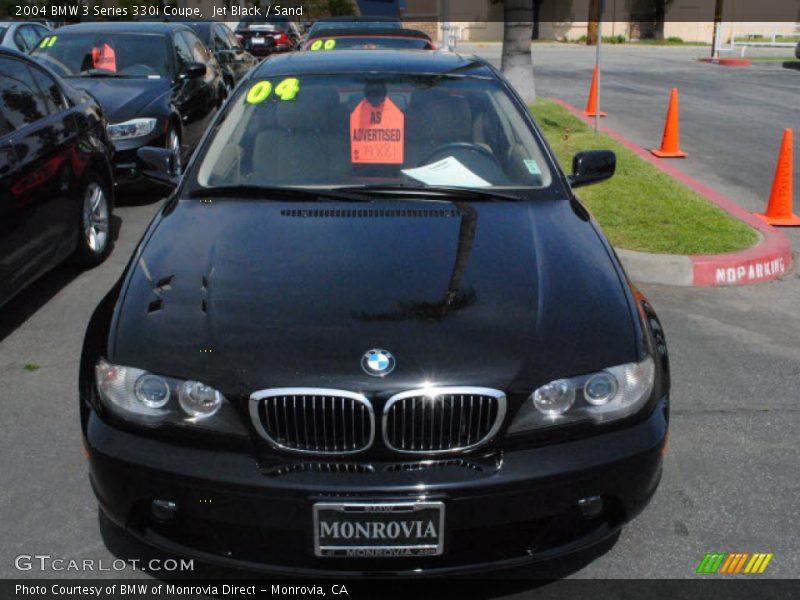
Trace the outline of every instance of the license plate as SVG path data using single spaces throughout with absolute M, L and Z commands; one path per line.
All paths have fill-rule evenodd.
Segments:
M 252 43 L 257 45 L 261 45 L 265 43 L 265 39 L 261 37 L 253 37 L 251 41 L 252 41 Z
M 444 504 L 440 502 L 409 502 L 405 503 L 315 503 L 313 508 L 314 542 L 316 556 L 324 557 L 375 558 L 441 555 L 444 547 Z

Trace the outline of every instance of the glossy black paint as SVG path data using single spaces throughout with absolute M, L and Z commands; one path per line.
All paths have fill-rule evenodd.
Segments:
M 603 150 L 597 150 L 577 153 L 573 158 L 573 172 L 568 178 L 572 189 L 601 182 L 608 179 L 614 175 L 616 167 L 616 156 L 613 151 Z
M 562 554 L 607 537 L 644 508 L 658 485 L 669 415 L 669 364 L 663 330 L 652 307 L 627 279 L 611 246 L 572 190 L 544 141 L 554 179 L 552 186 L 521 202 L 375 200 L 367 204 L 189 197 L 181 184 L 152 222 L 121 279 L 97 309 L 87 331 L 79 376 L 82 429 L 90 452 L 92 482 L 102 509 L 112 520 L 148 542 L 173 551 L 223 563 L 295 574 L 368 571 L 452 573 L 505 567 Z M 249 394 L 268 387 L 313 386 L 360 391 L 371 397 L 378 415 L 389 394 L 426 384 L 490 386 L 507 392 L 509 406 L 504 425 L 491 444 L 456 457 L 464 463 L 427 468 L 419 457 L 398 456 L 379 444 L 364 453 L 319 466 L 319 457 L 300 457 L 274 449 L 258 436 L 246 413 Z M 311 552 L 311 513 L 313 502 L 332 497 L 383 500 L 417 498 L 422 493 L 447 503 L 446 554 L 439 558 L 356 561 L 316 559 Z M 179 378 L 198 379 L 222 391 L 238 412 L 246 436 L 222 437 L 163 426 L 146 432 L 112 418 L 97 401 L 92 369 L 98 357 Z M 655 385 L 649 402 L 636 416 L 605 426 L 558 427 L 509 438 L 504 430 L 534 389 L 546 382 L 641 359 L 649 353 L 657 362 Z M 253 76 L 355 71 L 439 73 L 466 69 L 474 76 L 503 78 L 481 59 L 413 52 L 356 51 L 288 55 L 261 63 Z M 372 347 L 388 348 L 398 360 L 396 370 L 386 379 L 369 378 L 360 368 L 361 355 Z M 180 517 L 165 525 L 154 521 L 147 507 L 156 497 L 177 502 Z M 596 495 L 604 499 L 604 511 L 595 519 L 585 520 L 576 509 L 579 498 Z M 359 472 L 326 472 L 343 462 Z M 539 139 L 541 134 L 530 116 L 526 118 Z
M 217 60 L 222 70 L 226 84 L 230 90 L 238 83 L 257 62 L 256 58 L 249 52 L 245 50 L 241 43 L 227 26 L 221 23 L 204 21 L 197 21 L 184 23 L 192 29 L 211 52 Z
M 117 183 L 124 183 L 139 178 L 141 165 L 136 156 L 137 149 L 144 146 L 166 146 L 168 131 L 173 130 L 179 133 L 183 160 L 187 159 L 199 141 L 227 94 L 222 71 L 219 64 L 191 29 L 180 23 L 105 22 L 70 25 L 57 29 L 58 37 L 76 34 L 109 31 L 126 34 L 152 36 L 154 44 L 166 44 L 170 60 L 168 77 L 159 79 L 137 78 L 108 78 L 68 77 L 70 85 L 88 92 L 97 99 L 106 113 L 109 123 L 120 123 L 135 118 L 157 118 L 156 127 L 150 135 L 126 140 L 115 140 L 115 166 Z M 191 59 L 182 60 L 177 48 L 180 43 L 180 36 L 184 36 L 192 52 Z M 205 74 L 192 76 L 191 70 L 195 62 L 206 66 Z
M 13 100 L 26 121 L 15 128 L 5 105 L 0 101 L 4 114 L 0 114 L 0 305 L 5 303 L 26 286 L 74 253 L 81 234 L 81 213 L 87 174 L 92 172 L 104 179 L 110 194 L 112 180 L 111 161 L 113 148 L 107 137 L 105 116 L 94 99 L 72 88 L 54 74 L 21 53 L 0 48 L 0 80 L 12 76 L 27 86 L 30 94 L 11 93 L 3 99 Z M 42 91 L 40 84 L 47 85 L 49 89 Z M 43 101 L 45 93 L 51 99 Z

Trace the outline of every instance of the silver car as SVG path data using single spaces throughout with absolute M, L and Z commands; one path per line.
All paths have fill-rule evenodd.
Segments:
M 37 22 L 23 21 L 0 21 L 0 46 L 9 47 L 20 51 L 27 54 L 36 46 L 43 37 L 49 33 L 50 28 L 43 24 Z

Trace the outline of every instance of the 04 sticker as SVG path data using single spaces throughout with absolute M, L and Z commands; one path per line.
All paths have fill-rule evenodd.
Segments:
M 300 90 L 300 81 L 296 78 L 287 78 L 278 83 L 274 88 L 274 97 L 279 100 L 284 101 L 289 101 L 295 99 Z M 246 98 L 246 102 L 250 104 L 259 104 L 267 100 L 273 93 L 273 84 L 269 81 L 264 80 L 256 83 L 249 89 Z

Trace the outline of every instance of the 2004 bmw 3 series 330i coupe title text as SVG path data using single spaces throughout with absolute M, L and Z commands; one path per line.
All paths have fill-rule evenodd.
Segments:
M 293 573 L 314 572 L 451 573 L 509 566 L 558 555 L 606 538 L 643 509 L 658 485 L 667 433 L 669 376 L 665 338 L 653 309 L 628 281 L 612 249 L 570 189 L 607 178 L 615 171 L 613 153 L 578 153 L 571 177 L 562 173 L 523 103 L 491 65 L 449 53 L 356 50 L 276 56 L 258 67 L 224 106 L 180 180 L 169 172 L 169 149 L 140 149 L 151 175 L 177 186 L 139 245 L 121 280 L 94 313 L 86 337 L 80 377 L 81 415 L 94 489 L 104 514 L 146 541 L 174 552 L 241 566 Z

